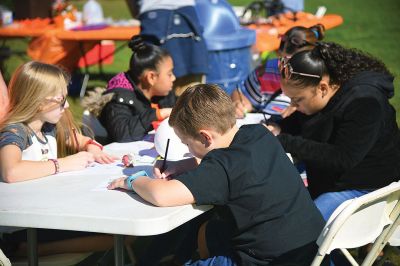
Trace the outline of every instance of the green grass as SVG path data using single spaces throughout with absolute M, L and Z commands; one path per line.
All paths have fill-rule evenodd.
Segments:
M 398 44 L 400 40 L 400 16 L 397 15 L 400 10 L 400 1 L 396 0 L 384 0 L 380 1 L 370 0 L 355 0 L 349 1 L 339 0 L 335 1 L 321 0 L 305 0 L 305 7 L 306 11 L 314 13 L 318 6 L 325 5 L 328 9 L 328 13 L 340 14 L 344 19 L 344 23 L 340 26 L 334 29 L 327 31 L 326 40 L 337 42 L 347 47 L 353 47 L 367 52 L 382 60 L 388 67 L 396 77 L 395 81 L 396 95 L 391 101 L 398 113 L 398 123 L 400 123 L 400 100 L 399 96 L 400 84 L 399 78 L 400 72 L 400 49 L 398 49 Z M 7 81 L 16 67 L 30 58 L 24 56 L 27 44 L 27 40 L 16 39 L 14 40 L 7 40 L 6 45 L 11 47 L 17 54 L 4 61 L 4 75 Z M 106 17 L 111 17 L 115 19 L 127 19 L 131 18 L 129 11 L 124 0 L 99 0 L 102 6 Z M 115 55 L 113 64 L 104 67 L 105 73 L 109 76 L 113 74 L 127 69 L 130 55 L 130 51 L 126 46 Z M 95 74 L 99 72 L 98 67 L 94 66 L 89 69 L 92 75 L 89 83 L 89 87 L 102 86 L 106 85 L 106 80 L 99 78 Z M 81 109 L 79 105 L 79 101 L 74 101 L 71 108 L 75 113 L 77 118 L 80 118 Z M 229 1 L 234 5 L 246 5 L 251 1 L 237 0 Z M 81 10 L 85 1 L 81 0 L 70 1 Z M 5 3 L 12 7 L 12 1 L 5 1 Z M 124 44 L 124 42 L 116 42 L 117 47 Z

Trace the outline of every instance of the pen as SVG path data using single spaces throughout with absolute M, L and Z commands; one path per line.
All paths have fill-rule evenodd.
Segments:
M 267 118 L 265 113 L 263 112 L 262 111 L 263 114 L 265 123 L 267 124 Z
M 167 141 L 166 148 L 164 158 L 161 169 L 160 170 L 161 173 L 163 173 L 165 169 L 167 157 L 169 146 L 170 141 L 169 137 Z

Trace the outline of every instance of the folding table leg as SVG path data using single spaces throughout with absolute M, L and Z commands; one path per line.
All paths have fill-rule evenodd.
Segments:
M 28 228 L 27 230 L 27 234 L 28 254 L 28 265 L 31 266 L 37 266 L 38 264 L 37 244 L 37 233 L 36 228 Z
M 123 266 L 124 264 L 124 236 L 122 235 L 114 235 L 114 250 L 115 262 L 115 266 Z

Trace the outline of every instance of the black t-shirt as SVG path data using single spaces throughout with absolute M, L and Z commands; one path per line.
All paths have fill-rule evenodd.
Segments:
M 248 125 L 240 128 L 229 147 L 210 151 L 203 159 L 200 165 L 195 169 L 177 177 L 192 193 L 197 205 L 208 204 L 216 205 L 217 212 L 232 230 L 232 248 L 243 264 L 261 265 L 282 254 L 316 240 L 324 225 L 324 221 L 314 204 L 297 171 L 285 153 L 278 140 L 262 125 Z

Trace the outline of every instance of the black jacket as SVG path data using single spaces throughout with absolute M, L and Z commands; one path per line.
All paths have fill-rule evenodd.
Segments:
M 157 120 L 156 113 L 156 109 L 151 107 L 151 103 L 158 104 L 160 108 L 164 108 L 171 107 L 175 104 L 176 98 L 172 90 L 166 97 L 153 97 L 151 102 L 146 98 L 140 90 L 136 88 L 132 91 L 122 88 L 115 88 L 117 89 L 108 90 L 105 94 L 114 93 L 113 97 L 104 107 L 99 115 L 99 119 L 101 123 L 107 130 L 109 140 L 113 142 L 128 142 L 140 140 L 150 131 L 153 130 L 152 122 Z
M 350 189 L 378 189 L 400 179 L 400 135 L 396 119 L 396 112 L 387 100 L 394 95 L 393 80 L 390 76 L 378 73 L 368 72 L 363 72 L 344 84 L 330 100 L 325 108 L 318 113 L 311 116 L 306 116 L 297 112 L 280 122 L 282 132 L 278 137 L 286 151 L 290 153 L 305 164 L 309 183 L 309 191 L 314 198 L 323 193 L 331 191 L 338 191 Z

